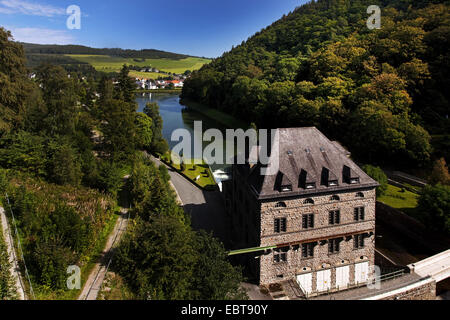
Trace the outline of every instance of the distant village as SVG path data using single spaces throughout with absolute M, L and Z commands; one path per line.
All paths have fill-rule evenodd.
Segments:
M 142 77 L 143 78 L 135 77 L 137 88 L 144 90 L 169 89 L 182 88 L 184 84 L 185 79 L 188 77 L 190 72 L 186 72 L 185 74 L 169 74 L 169 76 L 164 77 L 160 77 L 156 80 L 150 78 L 146 78 Z M 140 70 L 140 72 L 155 73 L 161 73 L 163 72 L 155 68 L 150 67 L 146 68 Z
M 184 84 L 185 79 L 173 80 L 157 80 L 142 78 L 143 79 L 137 78 L 136 79 L 136 84 L 138 88 L 139 89 L 146 90 L 167 89 L 182 88 Z
M 149 73 L 161 73 L 161 76 L 156 80 L 152 78 L 138 77 L 135 78 L 137 89 L 142 90 L 173 89 L 182 88 L 186 79 L 190 76 L 191 71 L 186 71 L 184 74 L 166 73 L 158 69 L 149 67 L 137 71 Z M 30 79 L 36 79 L 36 73 L 33 72 L 28 75 Z M 88 78 L 84 75 L 81 79 L 85 82 Z M 113 79 L 113 83 L 117 85 L 118 81 Z M 69 73 L 68 75 L 69 79 L 71 76 Z

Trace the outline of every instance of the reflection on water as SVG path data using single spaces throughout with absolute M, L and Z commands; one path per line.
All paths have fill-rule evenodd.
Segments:
M 176 141 L 171 141 L 172 132 L 180 128 L 187 129 L 191 134 L 193 144 L 194 142 L 194 121 L 202 121 L 202 126 L 203 132 L 211 128 L 219 129 L 223 135 L 222 141 L 218 145 L 222 146 L 222 150 L 221 150 L 225 158 L 225 140 L 225 131 L 227 128 L 217 121 L 202 114 L 194 110 L 188 106 L 181 105 L 178 94 L 168 93 L 143 93 L 141 94 L 137 94 L 136 100 L 139 106 L 138 111 L 142 112 L 145 106 L 149 102 L 157 102 L 160 108 L 160 113 L 163 120 L 163 136 L 168 142 L 171 149 L 180 142 Z M 222 164 L 215 164 L 211 166 L 214 176 L 218 182 L 229 179 L 230 165 Z M 195 137 L 198 139 L 197 143 L 202 143 L 203 149 L 212 142 L 204 142 L 200 137 Z M 193 153 L 193 146 L 192 148 L 192 155 Z M 226 159 L 224 158 L 224 164 Z

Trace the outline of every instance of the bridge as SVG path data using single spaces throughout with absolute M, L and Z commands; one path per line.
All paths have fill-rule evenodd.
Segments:
M 295 300 L 301 299 L 322 300 L 432 300 L 436 299 L 436 284 L 450 277 L 450 249 L 425 259 L 402 268 L 395 272 L 383 274 L 372 279 L 379 283 L 379 286 L 367 286 L 365 282 L 360 285 L 354 286 L 350 285 L 346 290 L 330 290 L 328 292 L 317 295 L 312 294 L 310 296 L 293 292 L 291 293 L 287 285 L 285 286 L 285 290 L 290 299 Z
M 435 296 L 436 283 L 444 280 L 450 277 L 450 249 L 407 266 L 411 272 L 408 276 L 412 279 L 411 280 L 383 292 L 379 292 L 363 298 L 361 299 L 365 300 L 397 299 L 428 299 L 432 298 L 432 291 Z
M 437 282 L 444 280 L 450 276 L 450 249 L 415 263 L 408 265 L 411 271 L 422 277 L 430 276 Z

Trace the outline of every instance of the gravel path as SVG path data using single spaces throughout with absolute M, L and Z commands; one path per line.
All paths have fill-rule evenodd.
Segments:
M 0 207 L 0 217 L 3 236 L 7 247 L 10 263 L 11 261 L 11 267 L 10 272 L 13 276 L 16 283 L 16 287 L 19 300 L 25 300 L 25 296 L 26 297 L 18 263 L 17 255 L 14 248 L 14 242 L 12 236 L 13 233 L 9 227 L 9 224 L 3 207 Z
M 127 228 L 129 216 L 128 215 L 128 209 L 121 209 L 121 215 L 117 221 L 114 229 L 108 240 L 99 262 L 95 266 L 91 272 L 85 284 L 81 293 L 78 298 L 78 300 L 97 300 L 97 297 L 102 287 L 103 282 L 107 273 L 112 256 L 112 252 L 116 244 L 117 244 Z

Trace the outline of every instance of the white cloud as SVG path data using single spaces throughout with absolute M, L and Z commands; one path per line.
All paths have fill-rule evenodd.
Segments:
M 50 17 L 60 15 L 66 15 L 66 9 L 43 4 L 33 3 L 21 0 L 0 0 L 0 13 L 8 14 L 21 13 L 27 15 Z
M 0 13 L 7 14 L 11 14 L 15 13 L 14 10 L 13 10 L 6 8 L 0 7 Z
M 68 31 L 62 30 L 57 30 L 41 28 L 10 28 L 12 34 L 15 41 L 31 43 L 40 44 L 59 44 L 61 45 L 74 43 L 74 38 L 70 35 Z

